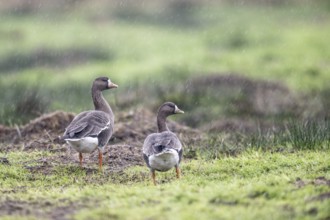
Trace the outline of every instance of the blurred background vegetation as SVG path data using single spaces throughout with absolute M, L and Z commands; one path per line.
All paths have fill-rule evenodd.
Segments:
M 78 112 L 93 107 L 90 97 L 90 88 L 92 80 L 99 75 L 109 76 L 120 88 L 104 93 L 115 112 L 128 111 L 141 106 L 155 111 L 163 101 L 174 101 L 187 113 L 182 117 L 174 118 L 183 124 L 209 132 L 232 131 L 257 134 L 283 128 L 286 122 L 295 121 L 301 122 L 323 120 L 330 116 L 330 37 L 330 3 L 326 0 L 252 0 L 240 1 L 174 0 L 167 1 L 155 0 L 92 1 L 62 0 L 13 0 L 0 3 L 0 124 L 8 125 L 23 124 L 36 117 L 48 112 L 59 110 Z

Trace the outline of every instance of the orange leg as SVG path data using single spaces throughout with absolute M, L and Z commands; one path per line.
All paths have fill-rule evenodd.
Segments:
M 174 167 L 176 168 L 176 177 L 179 178 L 180 178 L 180 170 L 179 166 Z
M 79 153 L 80 166 L 82 169 L 82 160 L 83 158 L 82 153 Z
M 98 148 L 99 154 L 99 170 L 102 171 L 102 161 L 103 159 L 101 150 Z
M 156 183 L 155 177 L 156 179 L 155 170 L 153 170 L 151 171 L 152 177 L 152 178 L 154 185 L 158 185 Z

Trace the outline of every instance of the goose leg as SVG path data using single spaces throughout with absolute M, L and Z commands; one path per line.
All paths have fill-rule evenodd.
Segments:
M 179 178 L 180 178 L 180 170 L 179 166 L 175 166 L 176 172 L 176 177 Z
M 82 153 L 79 153 L 80 166 L 82 169 L 82 160 L 83 158 Z
M 101 173 L 102 169 L 102 159 L 103 161 L 102 153 L 100 148 L 98 148 L 99 156 L 99 170 Z
M 155 177 L 156 179 L 155 170 L 151 170 L 152 179 L 155 186 L 156 184 L 157 186 L 156 181 Z

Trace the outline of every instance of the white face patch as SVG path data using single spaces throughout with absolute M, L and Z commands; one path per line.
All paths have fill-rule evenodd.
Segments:
M 179 110 L 177 106 L 175 104 L 175 112 L 174 110 L 175 113 L 179 111 L 177 110 Z
M 174 113 L 178 114 L 182 114 L 185 112 L 181 110 L 175 105 L 175 108 Z

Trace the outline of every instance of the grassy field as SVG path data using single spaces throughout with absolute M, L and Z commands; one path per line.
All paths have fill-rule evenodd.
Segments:
M 0 28 L 1 32 L 0 43 L 5 46 L 0 48 L 0 86 L 2 95 L 0 101 L 5 104 L 0 108 L 1 122 L 6 124 L 23 123 L 31 118 L 15 112 L 18 104 L 37 95 L 41 101 L 39 108 L 30 110 L 34 117 L 40 113 L 61 109 L 68 111 L 80 111 L 92 105 L 88 102 L 77 98 L 89 94 L 86 90 L 93 78 L 100 75 L 107 75 L 121 86 L 121 90 L 115 91 L 111 99 L 134 90 L 157 89 L 159 84 L 172 84 L 179 81 L 182 85 L 190 76 L 199 75 L 234 73 L 254 79 L 261 79 L 281 82 L 297 93 L 319 93 L 323 91 L 327 94 L 329 90 L 330 70 L 329 64 L 330 56 L 328 40 L 330 20 L 327 8 L 317 4 L 293 5 L 278 7 L 245 5 L 247 6 L 219 4 L 212 5 L 188 3 L 182 5 L 173 3 L 141 7 L 138 3 L 133 6 L 114 6 L 110 4 L 103 4 L 88 5 L 88 1 L 79 7 L 73 6 L 63 9 L 51 10 L 40 6 L 39 10 L 19 7 L 1 13 Z M 66 94 L 66 99 L 61 98 Z
M 87 172 L 76 164 L 66 165 L 57 164 L 52 171 L 46 175 L 36 172 L 31 172 L 26 169 L 40 166 L 44 163 L 42 159 L 53 156 L 47 152 L 14 152 L 7 155 L 11 165 L 0 164 L 1 183 L 0 188 L 3 194 L 0 201 L 2 219 L 20 219 L 51 218 L 55 216 L 62 218 L 79 219 L 216 219 L 328 219 L 330 214 L 329 205 L 329 151 L 303 151 L 275 153 L 256 151 L 248 151 L 237 157 L 222 157 L 215 160 L 185 160 L 182 166 L 183 177 L 179 180 L 175 179 L 174 171 L 166 173 L 157 173 L 158 186 L 153 186 L 147 168 L 141 167 L 134 167 L 119 173 L 113 172 L 97 173 L 96 164 L 92 172 Z
M 92 2 L 40 3 L 36 0 L 28 4 L 0 3 L 0 125 L 9 126 L 18 130 L 32 119 L 52 111 L 78 112 L 92 108 L 89 91 L 91 82 L 97 75 L 109 76 L 120 88 L 104 93 L 116 115 L 129 114 L 141 108 L 155 112 L 161 102 L 171 100 L 187 113 L 172 118 L 180 124 L 192 127 L 205 138 L 200 142 L 185 144 L 182 178 L 177 180 L 173 171 L 157 174 L 158 185 L 153 187 L 148 170 L 145 166 L 136 165 L 116 170 L 106 163 L 103 175 L 97 172 L 96 161 L 89 162 L 81 169 L 74 157 L 68 157 L 65 145 L 55 143 L 53 138 L 59 134 L 45 129 L 30 140 L 3 138 L 7 127 L 0 128 L 0 151 L 0 219 L 323 219 L 330 219 L 330 122 L 330 85 L 330 22 L 329 3 L 320 0 L 316 2 L 267 4 L 211 2 L 207 4 L 191 1 L 121 2 L 106 1 Z M 131 134 L 142 129 L 140 125 L 131 131 L 129 126 L 126 131 Z M 129 122 L 124 120 L 117 117 L 116 124 Z M 132 147 L 141 147 L 141 138 Z M 115 138 L 109 145 L 118 144 Z M 184 136 L 185 140 L 196 138 Z

